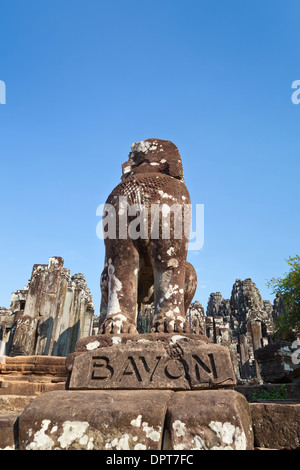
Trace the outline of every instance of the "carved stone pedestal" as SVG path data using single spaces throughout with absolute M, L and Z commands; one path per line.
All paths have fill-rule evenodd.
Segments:
M 147 334 L 143 335 L 101 335 L 78 341 L 75 353 L 67 357 L 67 367 L 70 373 L 69 390 L 45 393 L 34 400 L 20 416 L 19 427 L 20 449 L 113 450 L 168 450 L 253 449 L 253 437 L 249 407 L 244 396 L 231 389 L 236 384 L 228 348 L 213 344 L 201 336 L 182 334 Z
M 78 345 L 78 350 L 68 358 L 68 368 L 71 372 L 69 388 L 73 390 L 102 389 L 127 389 L 193 390 L 200 389 L 234 387 L 236 383 L 228 349 L 224 347 L 210 343 L 202 336 L 178 334 L 154 334 L 139 335 L 121 335 L 117 336 L 107 335 L 102 335 L 81 341 Z M 109 342 L 113 344 L 108 346 Z

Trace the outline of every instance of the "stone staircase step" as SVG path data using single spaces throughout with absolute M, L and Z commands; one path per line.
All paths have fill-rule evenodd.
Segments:
M 0 415 L 2 415 L 8 413 L 14 413 L 21 412 L 36 398 L 35 394 L 34 396 L 12 395 L 0 395 Z
M 22 380 L 18 381 L 16 380 L 12 381 L 4 380 L 6 381 L 1 380 L 0 383 L 0 396 L 11 395 L 31 396 L 40 394 L 48 391 L 61 390 L 65 390 L 65 382 L 56 383 L 34 382 L 26 382 Z
M 66 377 L 67 373 L 65 364 L 66 358 L 62 357 L 50 356 L 19 356 L 13 357 L 5 356 L 5 360 L 4 363 L 0 364 L 0 375 L 14 374 L 27 375 L 27 374 L 34 375 L 45 375 L 59 377 Z
M 63 377 L 47 376 L 29 375 L 9 374 L 5 375 L 1 374 L 0 377 L 0 381 L 7 382 L 21 381 L 34 383 L 35 382 L 42 383 L 40 382 L 46 383 L 50 383 L 65 382 L 65 378 Z
M 255 446 L 258 448 L 272 449 L 289 450 L 300 450 L 300 403 L 282 400 L 281 402 L 268 402 L 250 403 L 250 408 L 255 440 Z

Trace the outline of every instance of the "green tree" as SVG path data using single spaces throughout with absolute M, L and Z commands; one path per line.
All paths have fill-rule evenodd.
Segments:
M 280 339 L 292 341 L 296 337 L 300 335 L 300 259 L 299 254 L 286 260 L 290 270 L 281 278 L 276 279 L 274 278 L 268 282 L 268 286 L 272 288 L 273 293 L 282 297 L 285 314 L 280 315 L 276 321 L 276 336 Z

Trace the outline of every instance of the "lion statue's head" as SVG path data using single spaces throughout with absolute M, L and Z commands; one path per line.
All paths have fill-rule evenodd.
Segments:
M 180 180 L 184 182 L 183 170 L 181 158 L 178 148 L 170 141 L 151 138 L 131 145 L 131 151 L 127 160 L 122 166 L 123 173 L 122 180 L 123 181 L 131 175 L 143 173 L 161 173 Z

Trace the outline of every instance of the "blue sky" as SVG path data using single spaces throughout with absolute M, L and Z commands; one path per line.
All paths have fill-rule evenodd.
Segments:
M 300 79 L 299 24 L 300 7 L 297 1 L 179 0 L 58 0 L 2 0 L 0 26 L 0 79 L 6 83 L 6 105 L 0 105 L 1 216 L 0 275 L 0 305 L 8 307 L 11 293 L 27 284 L 34 263 L 47 263 L 50 256 L 62 256 L 72 275 L 82 271 L 92 292 L 97 314 L 100 302 L 99 280 L 104 258 L 104 243 L 96 237 L 97 216 L 95 211 L 120 180 L 122 163 L 127 159 L 131 143 L 152 137 L 171 140 L 178 146 L 182 156 L 186 183 L 193 203 L 205 205 L 205 242 L 202 250 L 190 252 L 188 258 L 198 272 L 198 288 L 195 297 L 206 307 L 209 293 L 219 291 L 228 299 L 235 279 L 253 278 L 264 299 L 273 300 L 273 295 L 266 285 L 267 280 L 287 272 L 286 258 L 299 252 L 299 180 L 300 106 L 292 103 L 292 81 Z

